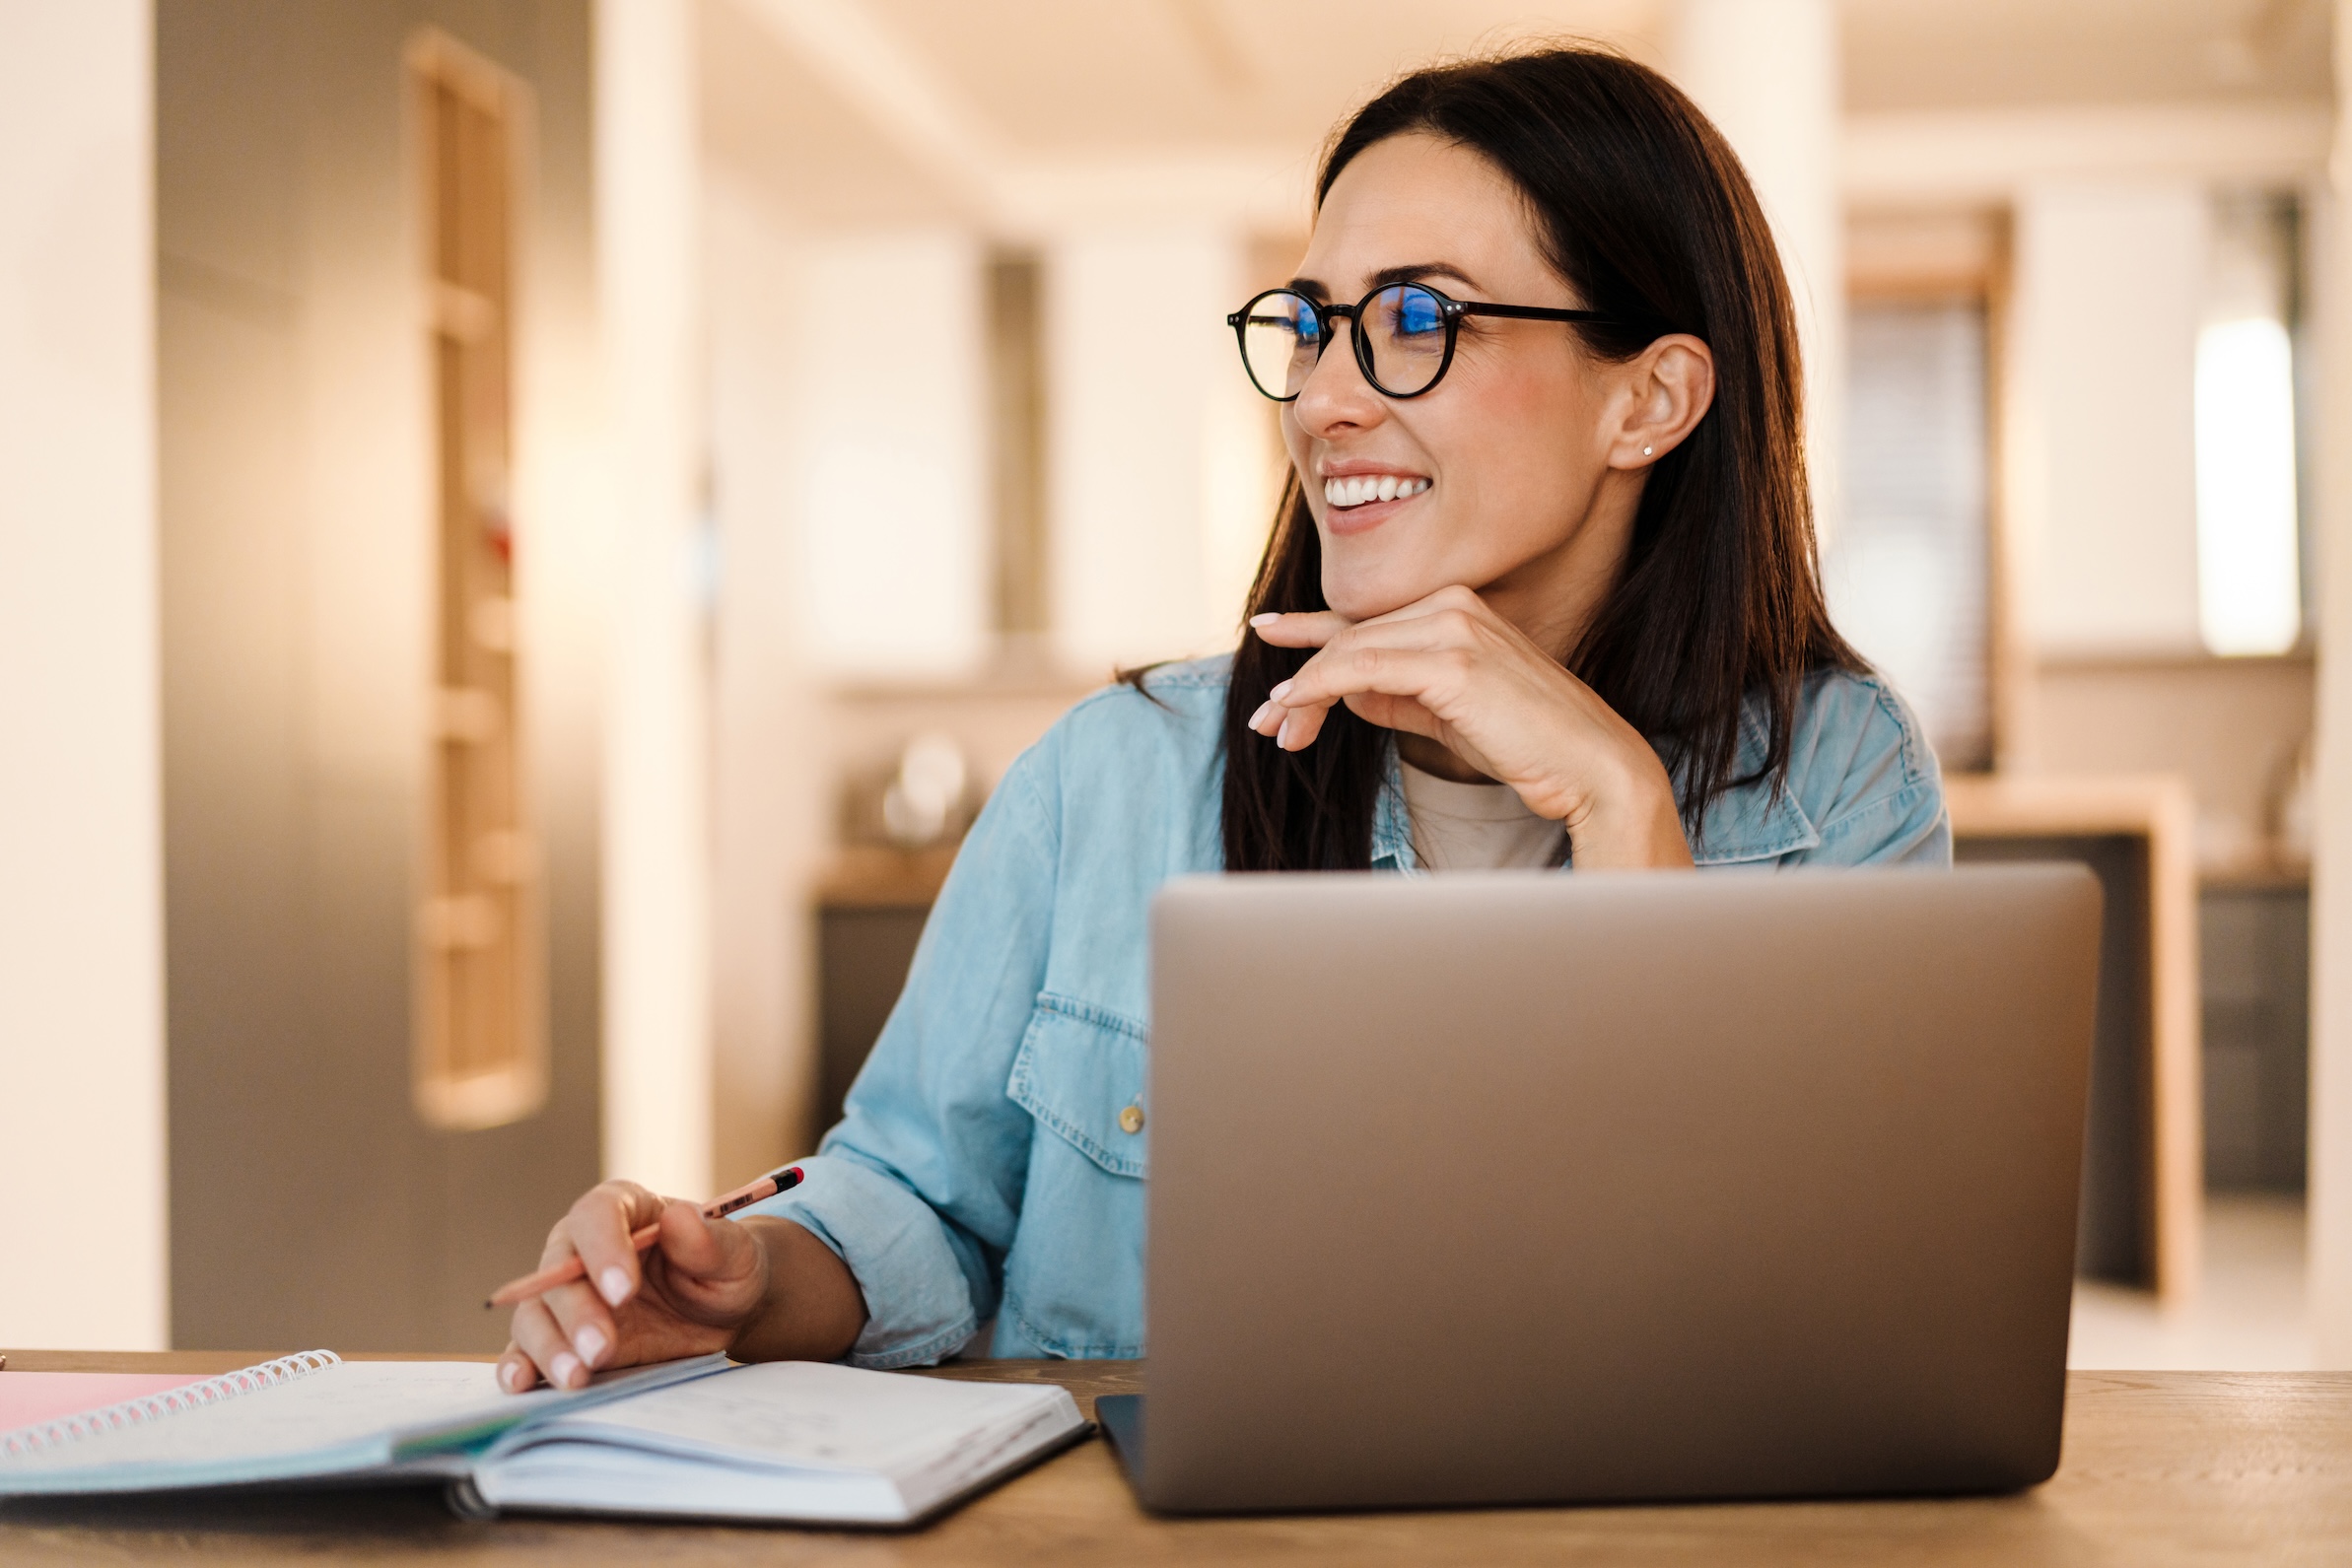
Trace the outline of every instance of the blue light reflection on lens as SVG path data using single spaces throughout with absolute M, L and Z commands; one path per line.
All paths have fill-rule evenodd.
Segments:
M 1319 341 L 1321 333 L 1320 317 L 1313 305 L 1301 296 L 1288 296 L 1286 302 L 1292 320 L 1292 329 L 1301 343 L 1311 345 Z
M 1393 291 L 1389 311 L 1395 332 L 1402 337 L 1436 333 L 1442 330 L 1443 317 L 1439 303 L 1433 295 L 1422 289 L 1408 287 Z

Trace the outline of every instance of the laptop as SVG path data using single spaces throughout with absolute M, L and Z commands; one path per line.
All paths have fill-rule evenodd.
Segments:
M 1419 878 L 1337 874 L 1206 877 L 1171 883 L 1154 902 L 1145 1395 L 1100 1400 L 1099 1414 L 1143 1504 L 1171 1513 L 2004 1492 L 2045 1480 L 2057 1466 L 2101 911 L 2098 883 L 2079 866 L 2011 865 L 1954 870 L 1807 871 L 1749 875 L 1466 873 Z

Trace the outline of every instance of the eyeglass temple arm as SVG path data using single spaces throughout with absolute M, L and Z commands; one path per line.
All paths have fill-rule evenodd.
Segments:
M 1461 313 L 1512 318 L 1572 322 L 1581 321 L 1598 321 L 1608 319 L 1607 313 L 1588 310 L 1517 306 L 1472 302 L 1454 302 Z

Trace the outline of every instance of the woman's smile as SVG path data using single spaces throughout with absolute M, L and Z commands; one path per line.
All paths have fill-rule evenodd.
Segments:
M 1328 526 L 1338 534 L 1359 534 L 1374 528 L 1430 489 L 1432 482 L 1427 476 L 1383 464 L 1349 461 L 1323 465 L 1322 488 Z

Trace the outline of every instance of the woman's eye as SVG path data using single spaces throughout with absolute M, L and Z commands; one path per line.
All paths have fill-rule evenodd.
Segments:
M 1301 343 L 1311 345 L 1319 335 L 1317 318 L 1314 312 L 1303 308 L 1293 302 L 1264 309 L 1252 319 L 1282 332 Z
M 1406 291 L 1390 311 L 1394 330 L 1402 337 L 1434 333 L 1442 330 L 1443 317 L 1437 303 L 1432 297 L 1418 291 Z

